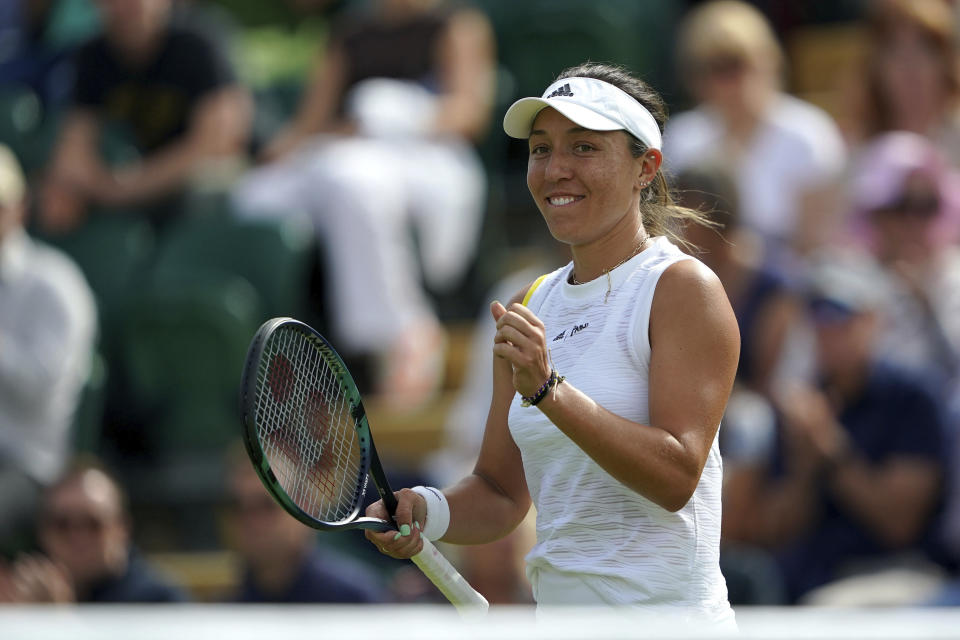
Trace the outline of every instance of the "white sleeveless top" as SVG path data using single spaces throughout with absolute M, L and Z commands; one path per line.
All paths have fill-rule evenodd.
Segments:
M 572 604 L 549 594 L 565 591 L 564 583 L 574 577 L 596 594 L 595 604 L 663 607 L 718 621 L 732 618 L 724 579 L 719 568 L 722 464 L 715 438 L 698 485 L 690 501 L 676 513 L 669 512 L 615 480 L 534 407 L 522 407 L 517 393 L 509 410 L 509 428 L 522 456 L 527 483 L 537 511 L 537 542 L 526 558 L 528 572 L 540 605 Z M 579 286 L 568 283 L 572 263 L 542 278 L 526 304 L 543 321 L 554 366 L 570 383 L 610 411 L 641 425 L 649 425 L 648 397 L 650 352 L 648 329 L 651 304 L 658 279 L 668 266 L 689 257 L 663 237 L 652 238 L 645 250 L 604 276 Z M 540 582 L 560 586 L 556 589 L 538 588 Z

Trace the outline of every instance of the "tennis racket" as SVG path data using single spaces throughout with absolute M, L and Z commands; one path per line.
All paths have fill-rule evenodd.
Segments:
M 384 531 L 397 528 L 389 521 L 358 515 L 370 473 L 387 511 L 393 516 L 398 505 L 376 451 L 360 394 L 344 362 L 325 338 L 308 325 L 291 318 L 274 318 L 264 323 L 255 334 L 248 351 L 241 384 L 240 399 L 246 449 L 257 472 L 272 496 L 287 512 L 305 524 L 320 530 L 365 529 Z M 461 610 L 487 609 L 486 599 L 473 589 L 425 537 L 422 551 L 411 559 L 451 603 Z

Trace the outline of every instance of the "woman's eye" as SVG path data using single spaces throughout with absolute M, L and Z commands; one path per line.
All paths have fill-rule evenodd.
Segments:
M 530 149 L 530 155 L 539 155 L 547 152 L 548 150 L 546 145 L 536 145 Z
M 575 151 L 580 152 L 590 152 L 596 149 L 590 144 L 586 143 L 580 143 L 574 146 Z

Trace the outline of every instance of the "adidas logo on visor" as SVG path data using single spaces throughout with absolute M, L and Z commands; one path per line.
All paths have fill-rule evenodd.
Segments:
M 555 90 L 549 95 L 548 94 L 547 99 L 559 96 L 566 97 L 573 97 L 574 95 L 572 92 L 569 84 L 564 84 L 563 86 Z

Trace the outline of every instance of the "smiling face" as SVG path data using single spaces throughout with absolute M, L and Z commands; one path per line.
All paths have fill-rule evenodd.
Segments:
M 635 237 L 642 223 L 639 207 L 644 183 L 652 179 L 659 164 L 659 152 L 651 151 L 637 159 L 631 154 L 628 135 L 623 131 L 593 131 L 582 128 L 552 108 L 546 108 L 536 116 L 529 139 L 528 187 L 552 234 L 556 239 L 573 247 L 591 245 L 620 232 Z

